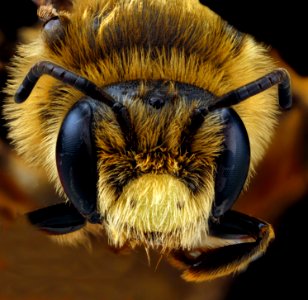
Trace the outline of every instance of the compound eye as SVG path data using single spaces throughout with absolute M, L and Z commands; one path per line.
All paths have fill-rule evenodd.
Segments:
M 250 147 L 248 135 L 242 120 L 234 110 L 230 108 L 219 109 L 218 111 L 224 125 L 223 133 L 225 138 L 224 143 L 224 148 L 221 154 L 217 160 L 217 169 L 215 183 L 215 200 L 212 209 L 212 216 L 216 218 L 224 214 L 228 210 L 230 209 L 239 196 L 240 192 L 241 192 L 247 177 L 250 161 Z
M 59 16 L 54 16 L 47 20 L 46 20 L 43 26 L 44 39 L 50 43 L 54 43 L 63 39 L 64 37 L 65 28 L 63 25 L 64 21 L 63 19 L 58 17 Z
M 96 187 L 97 181 L 97 164 L 96 149 L 92 132 L 93 115 L 91 103 L 92 100 L 83 100 L 76 103 L 69 112 L 65 118 L 61 127 L 58 137 L 56 149 L 56 159 L 59 177 L 66 195 L 79 212 L 91 223 L 97 223 L 101 220 L 96 210 L 97 200 L 97 191 Z
M 61 24 L 60 20 L 58 16 L 55 16 L 44 23 L 43 28 L 45 32 L 51 33 L 55 33 L 61 26 Z

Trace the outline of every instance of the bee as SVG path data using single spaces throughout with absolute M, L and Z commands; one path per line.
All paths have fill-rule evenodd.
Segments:
M 267 52 L 267 48 L 259 44 L 250 36 L 236 30 L 208 8 L 195 1 L 169 0 L 76 0 L 64 2 L 46 3 L 39 8 L 39 15 L 44 22 L 41 32 L 33 42 L 19 47 L 10 69 L 11 78 L 6 88 L 7 98 L 4 109 L 10 137 L 17 152 L 33 166 L 45 169 L 64 202 L 28 212 L 28 218 L 33 225 L 67 243 L 83 242 L 90 234 L 106 235 L 111 246 L 120 248 L 126 245 L 132 248 L 141 247 L 158 251 L 176 267 L 183 270 L 183 278 L 188 281 L 206 281 L 244 270 L 249 263 L 264 253 L 274 236 L 274 230 L 269 223 L 233 210 L 233 204 L 247 187 L 270 142 L 281 110 L 288 109 L 292 106 L 290 79 L 286 70 L 277 68 Z

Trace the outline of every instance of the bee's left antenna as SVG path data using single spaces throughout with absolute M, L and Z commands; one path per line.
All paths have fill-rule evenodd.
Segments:
M 250 97 L 255 95 L 268 89 L 275 85 L 278 85 L 278 92 L 279 104 L 282 109 L 290 109 L 292 105 L 292 100 L 291 87 L 290 76 L 287 70 L 282 68 L 278 68 L 278 69 L 271 72 L 260 78 L 241 87 L 237 89 L 233 90 L 219 98 L 216 103 L 207 108 L 210 112 L 218 108 L 229 107 L 237 104 L 245 100 Z

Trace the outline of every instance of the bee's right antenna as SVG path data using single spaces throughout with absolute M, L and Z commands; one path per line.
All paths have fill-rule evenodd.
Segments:
M 30 70 L 15 94 L 15 102 L 20 103 L 24 102 L 29 96 L 40 77 L 45 74 L 53 77 L 64 83 L 69 85 L 94 99 L 101 101 L 107 105 L 111 107 L 115 104 L 115 100 L 109 95 L 97 87 L 94 83 L 87 79 L 63 68 L 62 67 L 51 62 L 45 61 L 41 61 L 33 66 Z
M 45 74 L 51 76 L 60 81 L 73 87 L 88 96 L 103 103 L 112 108 L 115 114 L 124 136 L 128 141 L 132 136 L 132 128 L 128 112 L 125 106 L 119 102 L 118 102 L 111 96 L 98 87 L 92 82 L 85 78 L 65 69 L 60 66 L 48 61 L 41 61 L 33 66 L 30 70 L 15 94 L 15 103 L 23 103 L 29 96 L 40 77 Z
M 279 104 L 282 109 L 290 109 L 292 105 L 292 96 L 291 91 L 290 76 L 288 72 L 284 68 L 280 68 L 260 78 L 237 89 L 231 91 L 219 98 L 216 103 L 215 103 L 208 108 L 209 111 L 224 107 L 229 107 L 237 104 L 248 98 L 268 89 L 277 84 L 278 84 L 278 88 Z

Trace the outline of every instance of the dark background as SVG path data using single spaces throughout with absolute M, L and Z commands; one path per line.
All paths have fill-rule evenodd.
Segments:
M 208 6 L 231 24 L 240 30 L 251 34 L 260 41 L 272 46 L 279 51 L 282 58 L 299 74 L 303 76 L 308 76 L 308 64 L 307 60 L 308 44 L 306 43 L 307 29 L 308 24 L 307 19 L 307 11 L 305 1 L 296 0 L 290 1 L 268 0 L 249 1 L 241 0 L 200 0 L 200 2 Z

